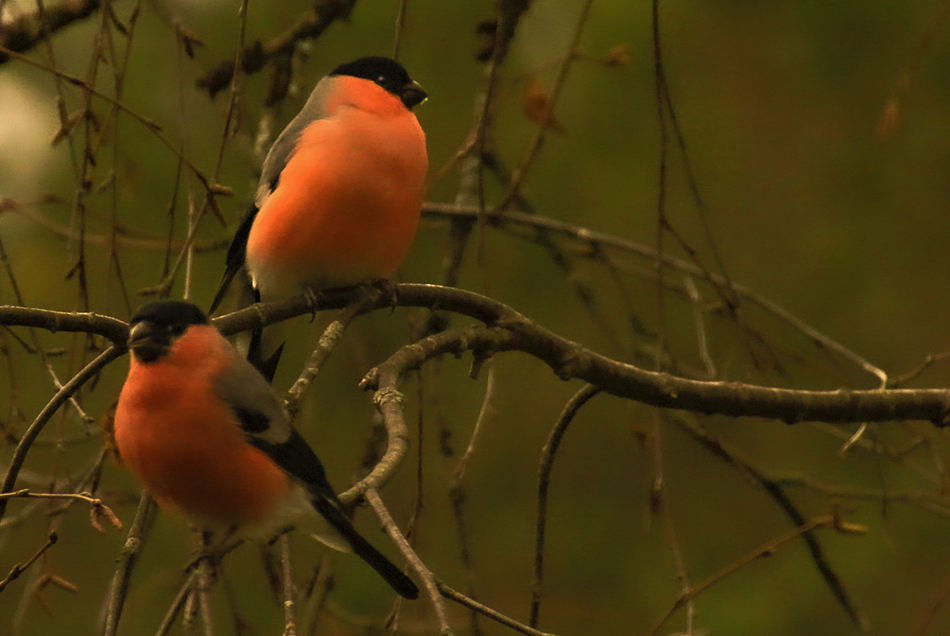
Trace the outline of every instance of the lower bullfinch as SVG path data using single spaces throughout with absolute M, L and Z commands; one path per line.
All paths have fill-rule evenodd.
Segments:
M 365 57 L 338 67 L 318 83 L 300 112 L 279 135 L 265 159 L 255 198 L 238 228 L 227 254 L 225 271 L 209 312 L 215 312 L 236 274 L 245 268 L 257 300 L 270 301 L 302 293 L 355 285 L 369 281 L 389 278 L 402 263 L 416 232 L 422 205 L 428 164 L 425 134 L 411 110 L 428 96 L 400 64 L 386 57 Z M 249 358 L 271 380 L 279 357 L 280 338 L 270 336 L 265 344 L 253 339 Z
M 328 482 L 320 461 L 291 423 L 266 379 L 222 336 L 198 307 L 187 302 L 159 301 L 143 305 L 130 320 L 131 365 L 114 415 L 114 441 L 122 462 L 129 467 L 162 508 L 180 512 L 202 530 L 233 532 L 248 538 L 266 538 L 291 525 L 313 533 L 327 530 L 324 519 L 334 531 L 316 538 L 339 550 L 351 550 L 379 573 L 399 595 L 411 599 L 418 598 L 418 586 L 355 530 Z

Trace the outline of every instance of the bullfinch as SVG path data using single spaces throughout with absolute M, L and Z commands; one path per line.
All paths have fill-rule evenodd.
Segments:
M 376 570 L 397 593 L 408 599 L 418 598 L 418 586 L 355 530 L 328 482 L 321 461 L 294 427 L 266 379 L 225 339 L 196 305 L 178 301 L 157 301 L 142 306 L 131 319 L 128 345 L 131 351 L 130 369 L 115 410 L 113 434 L 120 458 L 164 509 L 180 512 L 200 529 L 229 533 L 248 538 L 267 538 L 293 524 L 334 548 L 355 553 Z
M 300 112 L 279 135 L 265 159 L 255 198 L 238 228 L 227 254 L 225 271 L 209 312 L 215 312 L 235 276 L 245 267 L 257 300 L 268 301 L 308 292 L 355 285 L 378 279 L 388 279 L 402 263 L 416 232 L 423 200 L 428 164 L 425 135 L 411 109 L 426 99 L 427 95 L 398 62 L 384 57 L 365 57 L 339 66 L 317 84 Z M 257 337 L 258 352 L 249 351 L 249 357 L 271 380 L 282 344 L 272 335 L 264 345 Z

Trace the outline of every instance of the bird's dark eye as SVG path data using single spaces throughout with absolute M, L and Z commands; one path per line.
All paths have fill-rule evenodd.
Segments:
M 381 85 L 386 83 L 386 77 L 385 75 L 381 75 L 377 77 L 376 82 L 376 83 Z

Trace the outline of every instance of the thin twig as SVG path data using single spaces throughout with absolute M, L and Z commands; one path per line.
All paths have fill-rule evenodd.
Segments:
M 26 563 L 14 565 L 4 579 L 0 581 L 0 592 L 2 592 L 11 582 L 15 580 L 25 571 L 31 566 L 51 547 L 58 541 L 58 534 L 54 531 L 49 534 L 46 544 L 39 549 Z
M 110 231 L 108 244 L 110 264 L 109 277 L 114 270 L 126 311 L 131 313 L 131 303 L 127 286 L 123 275 L 116 241 L 119 215 L 119 177 L 113 172 L 110 181 Z M 141 0 L 135 0 L 130 14 L 128 27 L 126 33 L 124 54 L 121 60 L 113 60 L 115 93 L 118 100 L 122 98 L 132 47 L 133 40 L 140 10 Z M 112 121 L 112 166 L 120 166 L 122 147 L 118 142 L 120 117 L 118 112 L 114 107 L 110 113 Z M 89 246 L 89 234 L 85 233 L 86 246 Z M 106 10 L 112 12 L 114 7 L 109 3 Z M 111 40 L 112 31 L 108 31 Z M 107 288 L 111 293 L 111 285 Z M 107 301 L 110 307 L 112 303 Z M 181 165 L 179 160 L 179 171 Z
M 496 211 L 502 211 L 506 209 L 520 192 L 521 186 L 530 168 L 533 164 L 543 142 L 553 114 L 553 109 L 559 97 L 571 65 L 575 58 L 581 34 L 592 4 L 592 0 L 585 0 L 579 15 L 576 20 L 574 30 L 569 43 L 568 48 L 548 95 L 537 127 L 523 159 L 519 167 L 515 169 L 507 193 Z
M 410 545 L 392 518 L 375 489 L 371 488 L 365 492 L 364 497 L 380 521 L 384 529 L 397 546 L 413 570 L 417 573 L 430 597 L 439 624 L 440 636 L 451 636 L 452 632 L 449 624 L 447 615 L 434 577 Z
M 889 388 L 898 388 L 903 385 L 916 378 L 935 363 L 940 362 L 950 357 L 950 351 L 946 351 L 938 353 L 927 355 L 920 364 L 908 371 L 896 377 L 890 379 Z
M 34 329 L 30 327 L 29 332 L 33 344 L 32 351 L 36 353 L 44 364 L 53 382 L 54 387 L 59 391 L 63 388 L 59 377 L 49 359 L 49 354 L 42 345 Z M 0 260 L 5 270 L 18 305 L 25 306 L 24 300 L 3 242 L 0 239 Z M 84 425 L 85 432 L 89 434 L 89 427 L 95 422 L 84 411 L 77 400 L 71 396 L 68 400 L 80 417 Z
M 692 595 L 692 587 L 681 545 L 669 504 L 664 468 L 661 419 L 661 415 L 654 409 L 652 415 L 652 448 L 654 460 L 654 481 L 650 492 L 651 510 L 654 514 L 659 514 L 663 519 L 668 541 L 679 581 L 682 596 L 686 597 L 686 636 L 693 636 L 695 612 Z
M 582 243 L 616 248 L 674 268 L 681 272 L 708 278 L 710 283 L 719 287 L 728 286 L 738 294 L 812 339 L 820 348 L 836 353 L 879 380 L 888 376 L 885 372 L 838 342 L 821 333 L 780 306 L 743 285 L 732 283 L 721 275 L 705 271 L 698 266 L 634 241 L 573 224 L 555 220 L 536 215 L 508 211 L 504 216 L 490 216 L 488 222 L 505 230 L 510 224 L 538 228 L 568 236 Z M 448 204 L 426 203 L 423 210 L 426 215 L 453 219 L 459 216 L 477 218 L 478 208 Z M 536 235 L 532 234 L 530 239 L 534 240 Z
M 183 247 L 177 254 L 176 258 L 162 281 L 157 285 L 140 290 L 141 295 L 157 294 L 161 297 L 167 296 L 182 264 L 190 261 L 193 251 L 193 246 L 196 234 L 207 210 L 211 210 L 224 225 L 224 216 L 217 208 L 211 189 L 206 188 L 205 198 L 195 212 L 191 197 L 189 197 L 189 213 L 188 234 Z M 212 183 L 216 183 L 222 167 L 227 142 L 231 135 L 231 127 L 237 111 L 237 102 L 241 84 L 242 72 L 234 71 L 230 78 L 229 100 L 224 120 L 222 134 L 214 167 L 210 179 Z M 234 69 L 243 69 L 244 44 L 247 20 L 247 8 L 248 0 L 243 0 L 239 12 L 238 46 L 235 55 Z
M 701 195 L 688 153 L 684 134 L 680 126 L 673 101 L 662 55 L 662 47 L 660 35 L 660 0 L 653 0 L 651 12 L 654 60 L 655 87 L 658 123 L 661 131 L 660 198 L 658 205 L 658 251 L 662 253 L 662 237 L 668 231 L 687 252 L 695 265 L 703 271 L 706 278 L 711 281 L 711 273 L 700 261 L 697 252 L 671 224 L 665 212 L 665 187 L 669 145 L 668 141 L 667 120 L 677 141 L 691 195 L 697 209 L 700 222 L 718 269 L 725 283 L 714 287 L 731 317 L 741 327 L 740 337 L 751 358 L 755 361 L 757 357 L 746 334 L 746 328 L 739 312 L 738 296 L 726 271 L 724 261 L 713 238 L 704 201 Z M 658 277 L 662 289 L 663 265 L 661 261 L 658 271 Z M 663 302 L 661 289 L 660 303 Z
M 63 499 L 88 502 L 93 508 L 93 524 L 101 533 L 103 530 L 97 519 L 104 516 L 116 528 L 121 529 L 122 523 L 112 510 L 102 500 L 84 492 L 76 493 L 33 492 L 26 488 L 15 491 L 0 493 L 0 501 L 15 498 L 50 499 Z
M 308 590 L 307 602 L 304 609 L 303 616 L 304 633 L 308 636 L 315 636 L 319 623 L 318 619 L 325 606 L 328 594 L 332 586 L 334 571 L 334 560 L 328 557 L 328 551 L 324 551 L 322 556 L 314 571 Z
M 161 133 L 161 126 L 154 122 L 140 115 L 120 102 L 88 85 L 84 80 L 53 68 L 48 67 L 29 58 L 4 47 L 0 45 L 0 53 L 8 54 L 20 61 L 48 72 L 108 102 L 120 110 L 124 111 L 144 126 L 178 157 L 192 172 L 205 188 L 211 200 L 214 196 L 232 194 L 228 188 L 213 183 L 186 157 L 182 155 L 170 140 Z M 215 213 L 220 215 L 219 210 Z
M 340 341 L 345 331 L 354 318 L 368 310 L 370 306 L 378 302 L 378 296 L 374 296 L 369 290 L 366 299 L 355 303 L 340 311 L 337 317 L 325 329 L 309 359 L 298 378 L 287 392 L 284 401 L 285 407 L 293 420 L 296 416 L 299 408 L 299 401 L 319 373 L 328 358 Z
M 440 581 L 435 581 L 441 595 L 485 616 L 499 623 L 528 636 L 555 636 L 552 634 L 540 631 L 523 624 L 488 607 L 469 598 Z
M 475 598 L 473 568 L 470 549 L 470 539 L 465 521 L 464 506 L 466 499 L 464 480 L 468 465 L 474 452 L 483 424 L 493 406 L 495 395 L 495 366 L 490 358 L 487 363 L 488 369 L 485 392 L 479 412 L 466 449 L 457 464 L 449 481 L 448 494 L 450 499 L 458 533 L 461 564 L 465 575 L 467 592 L 470 597 Z M 474 636 L 480 636 L 481 630 L 476 612 L 472 611 L 470 615 L 471 627 Z
M 97 375 L 99 371 L 109 363 L 123 354 L 125 350 L 112 346 L 97 357 L 71 379 L 46 405 L 23 435 L 15 449 L 2 484 L 0 484 L 0 493 L 6 493 L 11 492 L 16 482 L 17 476 L 33 443 L 48 421 L 65 402 L 88 381 Z M 6 511 L 7 499 L 0 499 L 0 520 Z
M 400 0 L 398 5 L 394 28 L 393 46 L 392 53 L 392 59 L 399 60 L 399 51 L 406 18 L 408 0 Z
M 285 531 L 279 539 L 281 552 L 283 600 L 284 619 L 285 623 L 283 636 L 296 636 L 297 632 L 295 617 L 295 602 L 296 590 L 293 578 L 293 569 L 292 552 L 291 533 Z
M 463 481 L 483 425 L 490 415 L 494 407 L 495 393 L 495 366 L 490 358 L 486 364 L 488 368 L 485 391 L 480 409 L 473 428 L 467 447 L 453 472 L 451 482 L 456 485 Z
M 198 579 L 198 573 L 196 569 L 191 571 L 183 583 L 162 620 L 156 633 L 156 636 L 166 636 L 170 631 L 175 620 L 191 596 L 195 585 Z
M 561 441 L 569 426 L 577 413 L 589 400 L 601 391 L 597 387 L 587 384 L 568 401 L 558 418 L 541 452 L 539 468 L 538 504 L 536 518 L 536 533 L 534 571 L 531 585 L 532 595 L 529 623 L 532 628 L 537 627 L 542 594 L 543 574 L 543 558 L 547 513 L 548 490 L 555 457 Z
M 132 572 L 152 526 L 154 518 L 155 503 L 147 492 L 143 492 L 140 498 L 135 517 L 131 525 L 120 555 L 105 603 L 102 624 L 102 636 L 114 636 L 118 629 L 119 622 L 127 595 Z
M 176 249 L 184 249 L 185 241 L 173 240 L 170 246 L 168 240 L 137 235 L 136 231 L 116 224 L 108 235 L 86 232 L 85 239 L 87 245 L 98 245 L 120 247 L 135 251 L 163 251 L 169 248 Z M 46 229 L 55 236 L 62 238 L 69 238 L 73 232 L 72 228 L 57 222 L 41 212 L 32 209 L 38 202 L 21 203 L 10 199 L 0 199 L 0 213 L 8 212 L 20 215 Z M 224 250 L 231 240 L 223 238 L 208 242 L 193 242 L 195 254 Z
M 769 479 L 785 488 L 797 487 L 811 490 L 822 494 L 829 498 L 844 499 L 851 499 L 894 503 L 898 502 L 912 504 L 939 516 L 950 519 L 950 499 L 944 496 L 929 490 L 919 489 L 897 490 L 873 488 L 864 488 L 830 485 L 808 476 L 796 473 L 770 476 Z
M 689 593 L 678 596 L 666 613 L 658 619 L 651 629 L 647 632 L 647 636 L 654 636 L 677 610 L 690 600 L 698 596 L 709 588 L 742 568 L 766 555 L 774 553 L 778 548 L 802 535 L 820 528 L 834 527 L 836 522 L 834 516 L 828 515 L 813 519 L 798 527 L 767 542 L 758 548 L 726 566 L 705 580 L 690 589 Z
M 683 274 L 684 286 L 693 305 L 697 336 L 697 345 L 709 379 L 715 378 L 717 374 L 715 364 L 709 351 L 706 334 L 705 322 L 701 306 L 701 298 L 698 290 L 689 275 Z
M 211 589 L 214 575 L 212 570 L 213 566 L 210 558 L 201 558 L 197 565 L 197 581 L 195 592 L 197 596 L 202 628 L 203 636 L 213 636 L 213 628 L 211 606 Z M 207 550 L 209 546 L 207 533 L 201 533 L 204 541 L 202 549 Z
M 703 428 L 689 418 L 670 418 L 707 450 L 762 488 L 791 522 L 798 527 L 806 526 L 806 517 L 791 500 L 786 493 L 782 484 L 770 478 L 749 462 L 744 460 L 734 451 L 710 434 Z M 851 599 L 849 593 L 840 577 L 832 566 L 814 532 L 809 529 L 801 533 L 810 557 L 822 579 L 835 598 L 857 627 L 864 632 L 868 631 L 865 618 Z

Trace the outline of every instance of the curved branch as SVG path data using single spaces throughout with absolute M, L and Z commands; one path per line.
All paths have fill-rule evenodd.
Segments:
M 548 491 L 555 457 L 561 441 L 571 423 L 579 410 L 592 398 L 601 391 L 588 383 L 572 397 L 562 410 L 542 450 L 539 470 L 538 503 L 536 517 L 535 551 L 534 570 L 531 586 L 532 594 L 529 623 L 531 627 L 537 627 L 539 616 L 543 579 L 543 559 L 547 513 Z
M 124 347 L 112 346 L 97 357 L 71 379 L 46 405 L 23 435 L 16 447 L 10 462 L 9 467 L 0 488 L 0 493 L 8 493 L 13 490 L 18 474 L 33 443 L 53 414 L 88 381 L 97 374 L 106 365 L 124 353 Z M 8 499 L 0 498 L 0 520 L 4 515 Z
M 902 420 L 927 420 L 940 427 L 945 426 L 950 405 L 950 391 L 942 389 L 864 391 L 841 389 L 830 391 L 780 389 L 733 382 L 702 382 L 644 370 L 597 354 L 531 323 L 490 327 L 471 327 L 458 331 L 443 332 L 399 351 L 382 365 L 371 371 L 366 381 L 368 385 L 392 386 L 404 373 L 418 368 L 428 360 L 446 353 L 457 355 L 470 351 L 482 358 L 501 351 L 522 351 L 542 360 L 562 379 L 581 379 L 614 395 L 659 407 L 738 417 L 743 416 L 776 419 L 792 424 L 806 420 L 833 423 Z
M 653 263 L 660 262 L 681 272 L 698 276 L 720 289 L 727 289 L 764 310 L 814 341 L 816 345 L 839 355 L 882 382 L 886 380 L 886 374 L 880 369 L 843 345 L 818 331 L 780 306 L 749 288 L 691 263 L 659 251 L 652 247 L 625 238 L 542 216 L 510 211 L 503 214 L 485 216 L 485 223 L 509 231 L 511 226 L 528 228 L 537 232 L 551 232 L 566 236 L 586 246 L 597 248 L 609 247 L 642 257 Z M 451 220 L 480 218 L 478 207 L 426 202 L 422 210 L 426 216 L 447 218 Z
M 394 390 L 378 390 L 374 396 L 374 402 L 383 418 L 388 438 L 385 452 L 369 474 L 338 496 L 341 502 L 348 504 L 363 498 L 369 489 L 379 489 L 391 479 L 402 462 L 409 448 L 409 440 L 408 429 L 405 423 L 402 406 L 403 398 L 402 394 Z
M 363 387 L 395 390 L 402 376 L 441 354 L 472 352 L 480 360 L 500 351 L 523 351 L 548 364 L 560 379 L 581 379 L 613 395 L 658 407 L 732 416 L 762 417 L 792 423 L 808 420 L 835 423 L 905 420 L 927 420 L 940 427 L 947 426 L 950 412 L 950 389 L 835 390 L 831 391 L 782 389 L 735 382 L 699 381 L 642 369 L 601 355 L 543 328 L 502 303 L 476 293 L 434 285 L 399 284 L 397 302 L 398 306 L 445 310 L 469 316 L 487 325 L 438 333 L 400 350 L 364 378 Z M 213 321 L 226 336 L 319 310 L 344 307 L 366 297 L 366 287 L 329 291 L 313 302 L 301 296 L 274 303 L 259 303 Z M 55 312 L 0 306 L 0 325 L 31 324 L 44 328 L 101 333 L 114 342 L 124 342 L 125 326 L 121 321 L 93 314 Z M 363 306 L 366 311 L 392 307 L 392 297 L 372 290 L 373 295 Z

